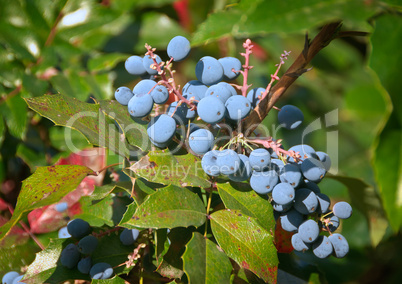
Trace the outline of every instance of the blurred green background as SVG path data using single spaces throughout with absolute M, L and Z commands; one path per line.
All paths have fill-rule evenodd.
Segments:
M 353 216 L 342 224 L 342 233 L 349 241 L 351 251 L 345 259 L 318 260 L 309 254 L 280 254 L 280 268 L 303 279 L 319 283 L 399 283 L 402 276 L 402 239 L 400 233 L 402 221 L 402 110 L 400 79 L 400 69 L 402 65 L 402 12 L 400 1 L 314 0 L 307 1 L 217 0 L 196 1 L 192 0 L 108 0 L 99 1 L 67 0 L 0 0 L 0 165 L 1 199 L 15 205 L 22 180 L 29 176 L 37 166 L 51 165 L 61 157 L 70 154 L 64 142 L 64 129 L 41 117 L 28 109 L 23 99 L 57 92 L 89 102 L 91 97 L 98 99 L 112 99 L 115 89 L 121 86 L 132 87 L 141 79 L 130 75 L 124 70 L 124 61 L 129 55 L 145 53 L 144 43 L 157 48 L 159 55 L 166 60 L 166 45 L 173 36 L 182 35 L 192 39 L 193 49 L 188 60 L 175 64 L 177 82 L 181 85 L 195 78 L 194 67 L 199 58 L 205 55 L 217 57 L 232 56 L 239 57 L 244 39 L 249 38 L 256 44 L 250 78 L 253 87 L 266 87 L 283 50 L 292 52 L 281 72 L 286 70 L 303 49 L 306 32 L 312 39 L 324 24 L 338 20 L 343 22 L 342 31 L 367 31 L 367 36 L 335 39 L 315 57 L 311 64 L 313 69 L 300 77 L 276 105 L 295 104 L 305 113 L 304 127 L 315 121 L 319 129 L 303 137 L 317 150 L 328 151 L 335 162 L 333 177 L 327 178 L 320 184 L 321 190 L 335 200 L 349 200 L 355 209 Z M 0 275 L 9 270 L 29 264 L 38 250 L 30 241 L 16 241 L 13 248 L 0 247 Z M 283 139 L 285 148 L 301 142 L 302 130 L 293 132 L 281 129 L 273 137 Z M 277 126 L 276 114 L 272 111 L 263 123 L 270 130 Z M 81 134 L 73 130 L 75 144 L 82 148 L 89 146 Z M 2 220 L 10 215 L 2 208 L 1 215 Z M 111 155 L 108 163 L 114 162 Z

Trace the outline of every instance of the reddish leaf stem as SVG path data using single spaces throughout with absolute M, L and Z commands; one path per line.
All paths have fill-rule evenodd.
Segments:
M 45 248 L 45 247 L 39 240 L 31 231 L 28 227 L 23 221 L 19 221 L 19 223 L 22 227 L 30 236 L 41 249 L 44 250 Z M 7 204 L 8 208 L 8 209 L 12 215 L 14 212 L 14 210 L 10 204 Z

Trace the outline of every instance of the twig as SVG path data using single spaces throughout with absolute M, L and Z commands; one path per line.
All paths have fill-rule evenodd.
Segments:
M 282 95 L 293 83 L 297 78 L 307 71 L 306 67 L 318 52 L 330 43 L 339 34 L 339 30 L 341 26 L 341 22 L 336 22 L 325 25 L 310 44 L 306 38 L 306 44 L 303 52 L 298 57 L 281 78 L 273 87 L 268 95 L 263 99 L 260 102 L 245 121 L 243 129 L 247 129 L 246 137 L 254 131 L 267 115 L 268 113 Z

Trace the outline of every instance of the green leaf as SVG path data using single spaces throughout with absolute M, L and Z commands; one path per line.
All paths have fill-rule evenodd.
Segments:
M 115 276 L 109 279 L 92 279 L 91 284 L 93 283 L 94 284 L 123 284 L 127 283 L 126 281 L 118 276 Z
M 56 95 L 45 95 L 40 97 L 25 99 L 29 107 L 43 116 L 51 120 L 57 125 L 65 126 L 80 131 L 87 139 L 90 144 L 106 147 L 122 156 L 128 156 L 128 150 L 125 144 L 125 140 L 122 140 L 113 122 L 102 113 L 98 104 L 91 104 L 82 102 L 72 98 L 58 94 Z M 66 140 L 66 144 L 72 141 Z
M 368 4 L 359 0 L 344 1 L 342 0 L 329 0 L 327 1 L 315 0 L 306 1 L 302 0 L 295 0 L 291 2 L 291 6 L 287 1 L 244 0 L 243 0 L 236 5 L 232 5 L 225 10 L 211 14 L 204 23 L 200 25 L 193 37 L 192 44 L 200 44 L 206 41 L 215 40 L 227 35 L 244 37 L 246 36 L 264 34 L 279 31 L 283 33 L 305 32 L 307 30 L 324 24 L 333 21 L 341 19 L 350 24 L 360 24 L 375 14 L 378 7 L 378 3 L 374 2 Z
M 263 198 L 254 191 L 248 184 L 242 183 L 236 183 L 228 182 L 224 184 L 218 183 L 217 186 L 219 194 L 226 208 L 230 209 L 239 210 L 245 214 L 252 217 L 256 218 L 259 223 L 265 230 L 269 232 L 273 232 L 275 228 L 275 222 L 273 214 L 273 209 L 269 201 Z
M 35 261 L 29 266 L 24 278 L 26 283 L 60 283 L 68 280 L 75 279 L 90 280 L 89 275 L 80 273 L 77 269 L 69 269 L 63 266 L 59 262 L 60 254 L 63 249 L 72 240 L 60 239 L 52 239 L 48 247 L 36 255 Z M 126 261 L 129 254 L 132 253 L 134 246 L 124 246 L 121 242 L 117 234 L 113 234 L 109 236 L 108 235 L 98 238 L 99 242 L 96 250 L 92 255 L 92 263 L 105 262 L 110 264 L 114 269 L 114 273 L 117 275 L 130 271 L 123 266 L 115 267 Z
M 136 210 L 129 221 L 119 224 L 123 226 L 126 224 L 136 226 L 142 228 L 163 228 L 184 227 L 193 226 L 198 227 L 204 224 L 206 219 L 205 207 L 200 198 L 194 193 L 185 188 L 181 188 L 176 186 L 171 185 L 160 189 L 153 194 L 148 196 L 145 200 Z
M 96 56 L 91 58 L 88 62 L 88 66 L 89 70 L 93 72 L 110 70 L 116 66 L 119 62 L 124 61 L 129 57 L 129 55 L 121 53 L 109 53 L 107 54 L 99 54 Z
M 30 238 L 28 234 L 20 228 L 16 226 L 11 230 L 16 232 L 15 234 L 11 233 L 0 243 L 0 275 L 4 275 L 6 273 L 10 271 L 19 271 L 23 267 L 27 265 L 33 261 L 35 257 L 35 253 L 39 252 L 41 250 L 36 243 Z
M 20 95 L 16 95 L 5 100 L 4 103 L 0 104 L 0 108 L 1 114 L 4 118 L 6 124 L 9 130 L 12 135 L 21 139 L 25 136 L 27 125 L 27 109 L 23 99 Z
M 123 132 L 125 137 L 129 143 L 131 145 L 135 146 L 144 151 L 147 151 L 150 147 L 150 143 L 147 132 L 147 122 L 140 120 L 134 120 L 130 115 L 126 107 L 114 100 L 109 101 L 101 100 L 99 104 L 103 112 L 117 122 L 120 128 Z M 135 155 L 134 150 L 132 155 Z
M 166 184 L 171 184 L 184 187 L 185 186 L 210 187 L 211 185 L 206 174 L 202 169 L 201 164 L 201 160 L 197 157 L 189 153 L 185 155 L 175 155 L 170 151 L 161 150 L 157 151 L 151 151 L 139 161 L 131 166 L 130 169 L 140 176 L 152 182 Z
M 223 251 L 219 249 L 217 245 L 203 236 L 199 232 L 194 232 L 191 240 L 186 246 L 186 250 L 183 256 L 183 262 L 184 270 L 188 277 L 190 283 L 196 284 L 199 283 L 230 283 L 230 275 L 232 270 L 232 266 L 230 261 Z
M 374 32 L 371 38 L 372 48 L 372 53 L 370 57 L 370 66 L 377 74 L 382 84 L 387 91 L 392 102 L 392 111 L 388 107 L 388 121 L 380 133 L 374 145 L 374 155 L 373 160 L 376 179 L 378 183 L 383 204 L 391 226 L 394 231 L 398 231 L 402 225 L 402 165 L 400 161 L 402 160 L 402 102 L 400 94 L 400 67 L 402 63 L 402 56 L 397 46 L 402 44 L 402 17 L 396 14 L 394 15 L 386 15 L 377 19 Z M 394 39 L 390 42 L 389 38 Z
M 113 226 L 114 224 L 112 219 L 113 215 L 113 194 L 107 196 L 99 201 L 95 199 L 91 196 L 85 196 L 80 199 L 80 202 L 82 211 L 74 217 L 82 219 L 88 222 L 91 226 L 95 226 L 100 227 L 104 225 Z M 99 202 L 94 203 L 95 200 Z
M 277 252 L 273 242 L 274 236 L 261 227 L 255 219 L 244 214 L 237 210 L 221 210 L 214 213 L 210 216 L 211 220 L 211 228 L 218 243 L 228 256 L 238 263 L 240 267 L 248 269 L 267 282 L 275 283 L 278 263 Z
M 0 241 L 7 235 L 9 231 L 20 219 L 24 213 L 43 206 L 52 204 L 57 202 L 68 193 L 72 191 L 77 187 L 84 177 L 94 172 L 85 166 L 71 165 L 58 165 L 60 166 L 39 167 L 32 176 L 23 181 L 21 192 L 20 192 L 14 212 L 10 220 L 0 228 Z
M 165 277 L 170 278 L 175 278 L 180 280 L 184 273 L 183 268 L 183 261 L 182 256 L 185 251 L 185 246 L 190 240 L 194 231 L 194 227 L 187 228 L 179 227 L 171 230 L 169 234 L 169 238 L 171 242 L 168 252 L 164 255 L 162 263 L 158 267 L 156 271 Z

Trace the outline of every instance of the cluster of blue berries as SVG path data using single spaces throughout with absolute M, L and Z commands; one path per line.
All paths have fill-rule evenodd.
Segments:
M 172 77 L 167 80 L 166 69 L 171 72 L 169 64 L 173 61 L 180 61 L 187 57 L 190 51 L 190 43 L 184 37 L 178 36 L 169 41 L 167 49 L 170 60 L 165 63 L 154 53 L 154 49 L 146 45 L 148 51 L 145 57 L 133 56 L 126 60 L 126 69 L 130 74 L 141 75 L 155 75 L 153 79 L 143 79 L 131 90 L 125 87 L 121 87 L 115 91 L 115 99 L 128 107 L 128 111 L 133 118 L 143 118 L 152 112 L 154 104 L 164 104 L 172 93 L 180 99 L 170 104 L 164 113 L 152 117 L 148 125 L 147 134 L 152 144 L 161 148 L 167 147 L 178 133 L 186 137 L 186 144 L 192 153 L 201 157 L 201 166 L 207 175 L 214 177 L 222 175 L 235 182 L 249 181 L 251 188 L 260 195 L 269 195 L 277 219 L 284 230 L 295 233 L 292 238 L 292 244 L 295 250 L 304 251 L 311 248 L 317 257 L 323 258 L 333 254 L 337 257 L 343 257 L 348 251 L 348 243 L 342 235 L 333 232 L 339 225 L 339 219 L 349 218 L 352 212 L 350 205 L 345 202 L 337 202 L 330 211 L 330 198 L 321 192 L 318 184 L 325 176 L 331 165 L 330 157 L 326 153 L 318 151 L 307 145 L 296 145 L 285 151 L 280 143 L 270 140 L 271 144 L 258 143 L 265 147 L 253 149 L 255 140 L 242 137 L 218 149 L 216 145 L 216 136 L 223 123 L 236 126 L 249 115 L 268 91 L 264 88 L 253 88 L 246 94 L 241 87 L 227 82 L 235 79 L 250 67 L 242 65 L 238 58 L 228 57 L 217 59 L 210 56 L 202 57 L 195 66 L 196 80 L 188 81 L 181 90 L 177 89 Z M 278 122 L 284 128 L 292 130 L 300 126 L 305 118 L 302 111 L 294 105 L 286 105 L 278 109 Z M 184 133 L 178 131 L 178 126 L 188 127 Z M 197 118 L 205 123 L 192 123 Z M 241 89 L 243 94 L 238 94 L 237 89 Z M 319 232 L 327 232 L 329 236 L 324 235 Z
M 89 274 L 92 279 L 109 279 L 113 274 L 113 269 L 110 264 L 103 262 L 92 264 L 91 254 L 95 251 L 98 245 L 98 239 L 94 236 L 90 234 L 92 230 L 88 222 L 81 219 L 74 219 L 68 223 L 67 227 L 62 228 L 59 232 L 59 237 L 63 238 L 70 237 L 79 240 L 77 244 L 73 243 L 68 244 L 61 252 L 60 263 L 64 266 L 70 269 L 77 268 L 82 274 Z M 132 245 L 138 237 L 139 231 L 135 229 L 131 230 L 125 228 L 120 235 L 120 239 L 123 245 Z

